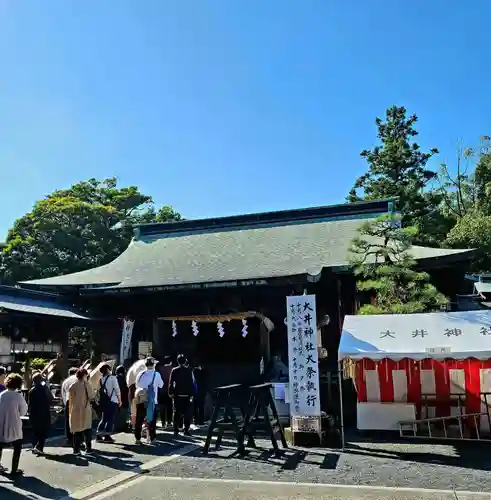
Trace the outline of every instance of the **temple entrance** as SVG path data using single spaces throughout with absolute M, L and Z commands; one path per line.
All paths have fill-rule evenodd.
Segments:
M 240 315 L 230 315 L 228 316 L 207 316 L 167 318 L 160 318 L 158 332 L 159 338 L 155 355 L 161 359 L 166 356 L 171 356 L 174 360 L 179 353 L 185 354 L 192 366 L 199 364 L 206 368 L 208 387 L 234 383 L 253 384 L 259 380 L 261 359 L 264 351 L 264 334 L 261 327 L 262 320 L 256 317 L 240 317 Z

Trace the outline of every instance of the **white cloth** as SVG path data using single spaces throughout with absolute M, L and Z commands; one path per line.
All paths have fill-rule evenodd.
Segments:
M 117 403 L 120 401 L 120 388 L 117 379 L 114 375 L 103 376 L 100 383 L 102 388 L 104 386 L 105 393 L 110 397 L 112 402 Z
M 159 389 L 163 388 L 164 384 L 160 373 L 152 369 L 153 370 L 146 370 L 141 373 L 137 378 L 136 383 L 136 387 L 138 388 L 147 390 L 151 383 L 153 378 L 154 382 L 155 403 L 158 404 L 158 395 Z
M 23 438 L 23 429 L 21 417 L 25 416 L 28 410 L 28 406 L 21 392 L 7 390 L 0 393 L 0 442 L 5 443 L 10 443 L 19 440 Z
M 77 381 L 77 379 L 76 375 L 71 375 L 63 381 L 61 388 L 61 395 L 63 403 L 66 407 L 66 405 L 68 401 L 68 396 L 70 387 Z

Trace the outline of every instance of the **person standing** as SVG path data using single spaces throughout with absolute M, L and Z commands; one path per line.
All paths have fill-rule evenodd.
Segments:
M 139 367 L 141 363 L 137 362 L 132 365 L 128 370 L 126 376 L 126 381 L 129 391 L 129 399 L 130 415 L 130 419 L 131 425 L 134 425 L 136 417 L 136 403 L 135 399 L 136 385 L 136 380 L 141 372 Z
M 206 382 L 206 374 L 201 364 L 199 362 L 193 370 L 193 374 L 195 379 L 196 387 L 196 393 L 194 399 L 194 424 L 200 426 L 204 425 L 204 411 L 206 395 L 207 391 Z
M 73 367 L 69 369 L 68 374 L 69 375 L 63 382 L 61 388 L 61 396 L 65 411 L 65 433 L 67 444 L 72 445 L 73 443 L 73 436 L 70 430 L 69 421 L 69 406 L 68 395 L 70 387 L 77 381 L 76 372 L 77 374 L 77 367 Z
M 173 368 L 172 359 L 171 357 L 166 357 L 164 360 L 164 364 L 160 367 L 159 371 L 163 380 L 163 386 L 159 393 L 159 409 L 161 421 L 164 428 L 172 426 L 173 416 L 172 399 L 170 398 L 168 390 L 169 382 L 171 373 Z
M 145 371 L 141 372 L 136 381 L 136 389 L 135 393 L 136 407 L 136 414 L 134 434 L 136 444 L 141 444 L 142 426 L 146 420 L 148 428 L 148 438 L 150 443 L 154 445 L 156 438 L 156 425 L 158 410 L 158 395 L 159 391 L 163 386 L 163 381 L 161 375 L 155 369 L 155 361 L 151 358 L 147 358 L 145 362 Z
M 4 391 L 6 389 L 5 384 L 5 380 L 7 372 L 6 368 L 4 366 L 0 366 L 0 393 Z
M 101 413 L 101 419 L 97 428 L 97 442 L 115 442 L 111 436 L 113 430 L 118 408 L 121 406 L 121 393 L 117 378 L 111 374 L 111 368 L 109 364 L 103 364 L 100 369 L 102 376 L 99 387 L 99 405 Z
M 28 396 L 29 421 L 33 432 L 33 453 L 40 455 L 44 454 L 44 447 L 51 425 L 51 405 L 53 397 L 47 386 L 43 382 L 43 376 L 39 373 L 35 373 L 32 378 L 33 386 L 29 391 Z
M 195 380 L 191 368 L 186 365 L 187 361 L 184 355 L 180 354 L 177 358 L 178 366 L 172 370 L 169 383 L 169 395 L 173 400 L 173 414 L 174 436 L 179 434 L 181 422 L 184 421 L 184 435 L 190 436 L 191 412 L 191 404 L 195 389 Z
M 3 449 L 8 446 L 12 446 L 13 450 L 11 470 L 9 472 L 9 476 L 17 476 L 23 472 L 18 468 L 22 449 L 23 431 L 22 418 L 27 414 L 28 406 L 20 390 L 23 384 L 23 377 L 14 373 L 7 376 L 5 382 L 6 390 L 0 394 L 0 462 Z M 1 465 L 0 469 L 5 470 Z
M 116 370 L 116 376 L 120 391 L 121 397 L 121 405 L 117 413 L 117 419 L 116 430 L 119 432 L 125 432 L 128 430 L 129 410 L 129 389 L 126 380 L 126 375 L 124 365 L 119 365 Z
M 84 440 L 87 454 L 92 453 L 92 407 L 91 403 L 93 399 L 92 393 L 92 389 L 88 382 L 87 378 L 88 374 L 86 369 L 78 369 L 76 376 L 77 380 L 70 388 L 68 392 L 69 410 L 70 408 L 69 419 L 70 429 L 73 435 L 73 451 L 76 456 L 81 455 L 81 446 Z

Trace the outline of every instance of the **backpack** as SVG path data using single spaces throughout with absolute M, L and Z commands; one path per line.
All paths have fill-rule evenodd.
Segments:
M 138 388 L 135 393 L 136 404 L 146 404 L 150 399 L 155 397 L 154 383 L 156 375 L 156 372 L 154 372 L 153 377 L 150 383 L 147 388 Z M 144 372 L 139 376 L 142 376 Z
M 106 408 L 109 404 L 111 401 L 114 390 L 114 388 L 109 396 L 107 393 L 106 386 L 108 381 L 110 377 L 110 375 L 108 375 L 103 385 L 102 380 L 102 378 L 100 382 L 99 395 L 99 406 L 102 410 Z

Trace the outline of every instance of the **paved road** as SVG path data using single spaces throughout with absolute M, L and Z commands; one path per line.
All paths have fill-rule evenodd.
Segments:
M 25 474 L 14 482 L 0 475 L 0 500 L 18 500 L 27 497 L 33 500 L 45 499 L 54 500 L 65 498 L 76 492 L 82 492 L 89 488 L 97 494 L 107 481 L 115 481 L 136 476 L 142 471 L 164 462 L 175 455 L 178 450 L 186 452 L 186 448 L 193 449 L 192 440 L 183 438 L 176 440 L 169 434 L 160 434 L 160 440 L 157 446 L 138 446 L 134 444 L 134 438 L 128 434 L 117 434 L 115 444 L 95 444 L 96 453 L 89 459 L 74 457 L 69 448 L 54 443 L 45 448 L 46 457 L 37 457 L 25 449 L 19 462 Z M 5 450 L 2 462 L 9 467 L 11 458 L 11 450 Z
M 491 492 L 491 457 L 487 448 L 413 443 L 395 444 L 351 443 L 352 448 L 344 452 L 322 449 L 288 449 L 279 458 L 267 451 L 271 444 L 258 440 L 259 450 L 253 450 L 244 458 L 234 457 L 232 444 L 227 438 L 220 452 L 203 456 L 199 439 L 181 438 L 177 440 L 169 433 L 160 432 L 158 447 L 135 446 L 130 435 L 119 435 L 115 445 L 96 445 L 99 450 L 94 459 L 86 460 L 74 459 L 69 449 L 53 446 L 47 448 L 48 458 L 38 458 L 26 451 L 20 461 L 26 475 L 14 484 L 0 476 L 0 500 L 84 500 L 95 500 L 105 491 L 103 498 L 122 500 L 129 498 L 150 500 L 164 490 L 172 498 L 212 498 L 232 500 L 285 498 L 330 499 L 372 498 L 415 499 L 451 499 L 487 498 L 491 500 L 491 495 L 465 495 L 466 491 Z M 4 458 L 8 462 L 11 453 L 7 451 Z M 115 492 L 121 486 L 121 496 Z M 427 488 L 433 491 L 414 490 Z
M 275 500 L 279 499 L 290 500 L 468 500 L 491 499 L 491 495 L 461 494 L 450 492 L 425 490 L 413 491 L 397 489 L 381 489 L 362 487 L 351 487 L 320 485 L 302 485 L 291 483 L 212 480 L 165 478 L 143 476 L 133 482 L 107 493 L 94 497 L 93 500 L 161 500 L 162 498 L 176 500 Z

